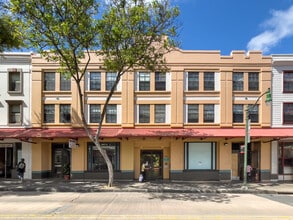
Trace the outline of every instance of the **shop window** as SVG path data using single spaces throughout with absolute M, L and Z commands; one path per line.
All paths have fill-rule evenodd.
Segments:
M 146 104 L 143 104 L 139 105 L 139 123 L 150 123 L 150 105 Z
M 243 123 L 243 105 L 241 104 L 234 104 L 233 107 L 233 123 Z
M 55 121 L 55 105 L 53 104 L 45 104 L 44 107 L 44 123 L 54 123 Z
M 71 121 L 71 105 L 69 104 L 60 104 L 60 123 L 70 123 Z
M 9 107 L 8 113 L 9 111 L 8 123 L 11 125 L 22 125 L 23 111 L 22 112 L 23 105 L 21 101 L 8 101 L 8 109 Z
M 248 73 L 248 90 L 251 91 L 258 91 L 259 89 L 259 73 L 257 72 L 250 72 L 252 73 Z
M 285 73 L 284 71 L 283 78 L 283 89 L 284 93 L 292 93 L 293 91 L 293 71 L 286 71 Z
M 90 104 L 89 107 L 89 119 L 90 123 L 99 123 L 101 119 L 101 105 L 99 104 Z
M 106 115 L 106 123 L 117 123 L 117 105 L 113 104 L 109 104 L 108 106 L 107 104 Z
M 215 77 L 214 72 L 205 72 L 204 75 L 204 90 L 207 91 L 214 91 L 215 89 Z
M 155 90 L 158 91 L 165 91 L 166 89 L 166 73 L 156 72 L 155 75 Z
M 258 123 L 259 121 L 259 106 L 257 105 L 248 105 L 249 113 L 249 118 L 252 123 Z
M 87 153 L 88 164 L 87 171 L 92 172 L 107 172 L 107 166 L 101 154 L 93 143 L 88 143 L 88 155 Z M 118 142 L 111 142 L 107 143 L 100 143 L 103 150 L 105 150 L 112 164 L 114 172 L 120 169 L 120 161 L 119 163 L 120 157 L 120 143 Z
M 212 104 L 205 104 L 204 107 L 204 122 L 207 123 L 213 123 L 214 121 L 215 116 L 214 113 L 214 105 Z
M 55 72 L 45 72 L 44 75 L 44 90 L 47 91 L 55 91 Z
M 283 106 L 283 124 L 293 124 L 293 103 L 284 103 Z
M 106 90 L 109 91 L 111 90 L 116 81 L 117 73 L 109 72 L 107 72 L 106 75 Z
M 22 93 L 22 71 L 18 69 L 8 69 L 8 80 L 9 78 L 8 87 L 8 92 L 11 93 Z
M 212 142 L 187 142 L 189 143 L 185 143 L 185 169 L 188 170 L 215 170 L 216 168 L 216 143 Z
M 90 72 L 90 79 L 89 86 L 89 90 L 96 91 L 100 91 L 101 89 L 101 73 L 99 72 Z
M 244 87 L 244 76 L 243 72 L 234 72 L 233 75 L 233 91 L 243 91 Z
M 195 91 L 199 90 L 199 73 L 197 72 L 188 72 L 188 83 L 187 81 L 188 85 L 188 91 Z
M 198 123 L 199 119 L 199 105 L 197 104 L 190 104 L 188 105 L 187 114 L 187 122 L 190 123 Z
M 293 173 L 293 143 L 291 142 L 280 142 L 279 146 L 278 147 L 278 164 L 279 174 L 288 175 L 292 175 Z
M 71 78 L 63 74 L 60 74 L 60 91 L 70 91 L 71 89 Z
M 150 91 L 150 73 L 142 72 L 140 72 L 139 75 L 139 91 Z
M 165 123 L 166 119 L 164 118 L 166 118 L 165 114 L 166 116 L 166 105 L 160 104 L 156 104 L 155 107 L 155 123 Z

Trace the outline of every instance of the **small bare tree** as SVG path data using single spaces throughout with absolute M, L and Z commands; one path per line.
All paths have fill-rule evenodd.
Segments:
M 110 188 L 113 184 L 113 168 L 106 151 L 101 147 L 99 139 L 107 107 L 121 78 L 126 72 L 133 71 L 133 68 L 138 67 L 144 68 L 153 71 L 166 71 L 164 55 L 177 45 L 175 40 L 177 27 L 175 20 L 179 13 L 178 8 L 171 6 L 168 0 L 155 0 L 151 1 L 143 0 L 115 0 L 109 1 L 102 7 L 100 7 L 105 1 L 89 0 L 11 0 L 11 10 L 19 19 L 19 25 L 21 25 L 26 33 L 27 39 L 31 46 L 36 49 L 46 58 L 50 61 L 54 61 L 60 63 L 60 71 L 75 80 L 78 90 L 82 123 L 88 136 L 98 149 L 107 164 L 109 177 L 108 182 Z M 101 120 L 95 134 L 91 133 L 86 119 L 84 113 L 84 104 L 82 87 L 81 82 L 86 72 L 91 59 L 91 51 L 96 51 L 96 55 L 101 57 L 105 71 L 114 71 L 117 73 L 115 82 L 112 87 L 105 102 L 101 115 Z M 99 7 L 104 9 L 100 15 L 98 12 Z M 81 62 L 85 59 L 85 63 Z

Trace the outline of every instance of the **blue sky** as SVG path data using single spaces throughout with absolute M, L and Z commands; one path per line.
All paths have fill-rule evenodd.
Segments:
M 264 54 L 293 54 L 293 0 L 173 0 L 172 4 L 178 5 L 181 12 L 179 19 L 181 26 L 179 34 L 179 40 L 181 44 L 180 48 L 186 50 L 220 50 L 222 55 L 229 55 L 232 50 L 262 50 Z

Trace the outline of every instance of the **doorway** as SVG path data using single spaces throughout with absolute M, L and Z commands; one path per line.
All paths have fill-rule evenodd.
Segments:
M 162 159 L 163 155 L 163 151 L 161 150 L 142 150 L 141 153 L 141 159 L 140 164 L 147 162 L 148 164 L 146 167 L 146 180 L 156 180 L 161 179 L 163 178 Z
M 71 156 L 71 151 L 69 147 L 68 143 L 53 143 L 52 146 L 52 169 L 52 177 L 57 177 L 55 178 L 63 177 L 63 168 L 68 165 L 70 168 L 71 164 L 70 160 Z

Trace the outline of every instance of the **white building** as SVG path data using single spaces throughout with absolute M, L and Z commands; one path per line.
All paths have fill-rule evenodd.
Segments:
M 31 127 L 31 53 L 26 53 L 12 52 L 10 53 L 4 53 L 0 54 L 0 99 L 0 128 L 9 130 L 21 128 L 22 129 Z M 16 177 L 16 165 L 21 158 L 25 158 L 26 166 L 25 178 L 31 178 L 31 144 L 29 139 L 5 138 L 0 139 L 0 177 L 5 178 Z
M 293 128 L 293 54 L 284 54 L 280 55 L 272 55 L 272 101 L 272 128 Z M 281 138 L 272 142 L 272 155 L 271 153 L 272 164 L 271 173 L 274 174 L 275 178 L 281 180 L 293 180 L 293 139 L 291 135 L 291 138 Z

